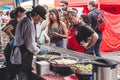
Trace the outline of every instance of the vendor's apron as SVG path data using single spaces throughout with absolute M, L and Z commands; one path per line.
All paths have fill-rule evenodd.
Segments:
M 78 24 L 77 27 L 74 29 L 72 29 L 72 26 L 70 27 L 67 33 L 67 39 L 68 37 L 67 44 L 67 48 L 71 50 L 73 50 L 79 52 L 85 52 L 84 46 L 83 48 L 77 41 L 76 38 L 76 31 L 78 27 Z

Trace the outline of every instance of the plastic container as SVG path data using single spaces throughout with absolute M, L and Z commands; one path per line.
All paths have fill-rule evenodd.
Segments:
M 40 61 L 36 62 L 36 68 L 38 76 L 39 75 L 43 75 L 51 73 L 50 72 L 50 64 L 46 61 Z

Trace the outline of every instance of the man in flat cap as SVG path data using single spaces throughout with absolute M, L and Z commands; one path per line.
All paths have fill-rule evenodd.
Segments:
M 16 28 L 14 43 L 14 48 L 12 52 L 11 59 L 12 64 L 16 65 L 14 69 L 15 69 L 19 70 L 18 75 L 19 80 L 32 80 L 31 77 L 31 73 L 32 65 L 33 55 L 37 55 L 40 51 L 40 48 L 36 45 L 38 45 L 35 40 L 35 31 L 33 23 L 29 18 L 25 17 L 24 16 L 18 24 Z M 46 12 L 44 8 L 45 7 L 43 7 L 39 5 L 39 6 L 34 7 L 32 11 L 32 12 L 36 13 L 33 15 L 35 16 L 31 18 L 33 19 L 34 17 L 34 20 L 32 21 L 38 20 L 36 19 L 43 18 L 44 20 Z
M 67 48 L 71 50 L 77 51 L 78 52 L 83 53 L 88 49 L 92 47 L 95 43 L 97 41 L 98 37 L 97 33 L 88 25 L 81 21 L 77 15 L 77 11 L 74 9 L 70 9 L 68 12 L 67 16 L 68 20 L 70 23 L 71 24 L 69 28 L 68 27 L 68 31 L 67 36 L 68 34 L 67 39 Z M 88 38 L 91 38 L 90 42 L 89 40 L 88 42 Z

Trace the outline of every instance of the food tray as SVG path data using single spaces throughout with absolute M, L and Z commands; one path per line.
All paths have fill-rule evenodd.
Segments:
M 87 75 L 92 75 L 92 73 L 93 65 L 90 63 L 76 63 L 78 64 L 74 64 L 70 66 L 71 70 L 76 74 Z
M 57 52 L 49 52 L 47 53 L 42 55 L 38 55 L 37 58 L 37 60 L 50 60 L 48 59 L 53 58 L 57 57 L 62 56 L 62 54 Z
M 58 57 L 50 59 L 49 61 L 52 66 L 59 67 L 68 67 L 69 65 L 77 63 L 79 60 L 78 58 L 70 56 L 60 56 L 62 57 Z

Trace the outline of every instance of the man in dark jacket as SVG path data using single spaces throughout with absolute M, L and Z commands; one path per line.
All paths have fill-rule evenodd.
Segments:
M 100 54 L 99 48 L 100 50 L 100 44 L 102 40 L 102 31 L 99 30 L 99 28 L 100 24 L 104 22 L 104 18 L 102 12 L 98 9 L 96 7 L 96 2 L 94 0 L 90 0 L 88 3 L 88 8 L 90 11 L 88 15 L 90 22 L 91 27 L 93 28 L 98 35 L 99 37 L 97 41 L 93 47 L 92 46 L 91 51 L 95 52 L 96 56 L 100 56 L 98 57 L 102 56 Z

